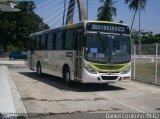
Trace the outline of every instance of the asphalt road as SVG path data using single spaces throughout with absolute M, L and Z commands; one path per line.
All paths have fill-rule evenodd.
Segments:
M 65 84 L 63 80 L 57 77 L 52 76 L 48 75 L 44 75 L 43 77 L 38 77 L 35 72 L 31 71 L 24 65 L 10 64 L 9 69 L 11 75 L 20 94 L 22 100 L 24 104 L 30 118 L 35 119 L 67 119 L 106 119 L 106 113 L 144 113 L 150 116 L 150 113 L 160 113 L 160 87 L 158 87 L 133 81 L 129 82 L 120 82 L 113 84 L 108 85 L 104 84 L 77 84 L 73 87 L 69 87 Z

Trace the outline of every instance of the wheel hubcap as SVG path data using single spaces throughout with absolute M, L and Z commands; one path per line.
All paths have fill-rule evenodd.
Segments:
M 69 78 L 69 73 L 67 71 L 66 76 L 66 80 L 68 83 L 70 79 Z
M 40 66 L 38 66 L 38 74 L 42 73 L 40 71 Z

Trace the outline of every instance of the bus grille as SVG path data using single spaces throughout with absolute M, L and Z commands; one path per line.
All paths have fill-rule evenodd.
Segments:
M 119 77 L 116 76 L 101 76 L 102 80 L 115 80 Z
M 95 64 L 97 65 L 93 65 L 99 69 L 106 70 L 116 70 L 120 69 L 124 67 L 124 65 L 118 65 L 114 66 L 108 65 L 99 65 Z

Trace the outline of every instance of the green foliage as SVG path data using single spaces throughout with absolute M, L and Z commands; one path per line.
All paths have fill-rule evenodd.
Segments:
M 147 0 L 125 0 L 125 3 L 128 4 L 130 11 L 131 9 L 134 13 L 133 20 L 132 18 L 131 31 L 132 31 L 133 24 L 134 24 L 135 17 L 138 10 L 144 10 L 146 6 L 147 2 Z
M 103 5 L 98 9 L 98 16 L 97 14 L 98 20 L 109 21 L 113 21 L 113 20 L 112 16 L 116 16 L 116 9 L 113 5 L 115 4 L 115 1 L 111 0 L 105 0 Z
M 125 0 L 125 3 L 128 4 L 129 4 L 129 9 L 134 11 L 137 12 L 139 8 L 142 10 L 144 10 L 146 6 L 147 0 Z
M 2 49 L 2 47 L 4 46 L 0 45 L 0 49 Z
M 10 52 L 15 51 L 16 50 L 14 46 L 12 45 L 8 45 L 7 47 L 7 51 Z
M 21 51 L 19 50 L 24 51 L 27 50 L 25 48 L 25 44 L 21 41 L 20 40 L 17 44 L 19 44 L 16 46 L 18 46 L 16 50 Z
M 8 47 L 6 46 L 9 46 L 9 49 L 12 49 L 14 45 L 15 50 L 26 50 L 28 45 L 28 38 L 31 33 L 39 31 L 50 28 L 44 23 L 43 22 L 42 18 L 41 18 L 36 14 L 34 12 L 35 5 L 33 1 L 21 1 L 19 2 L 17 7 L 22 10 L 20 12 L 12 13 L 4 13 L 0 14 L 0 45 L 2 45 L 4 49 L 8 50 Z M 41 25 L 42 24 L 44 25 Z
M 154 35 L 153 32 L 142 32 L 141 30 L 141 43 L 144 44 L 149 44 L 160 43 L 160 34 L 158 34 Z M 132 41 L 133 40 L 134 40 L 134 44 L 138 44 L 139 42 L 139 31 L 133 30 L 131 34 Z

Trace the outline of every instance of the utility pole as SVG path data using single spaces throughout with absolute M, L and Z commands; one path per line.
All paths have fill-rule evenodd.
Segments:
M 64 18 L 65 20 L 65 12 L 66 4 L 66 0 L 64 0 L 64 8 L 63 17 L 63 21 L 62 25 L 64 26 L 65 24 L 64 21 L 65 22 Z
M 89 8 L 88 4 L 88 0 L 87 0 L 87 21 L 89 16 L 89 11 L 88 10 L 89 10 L 88 6 Z
M 70 0 L 69 3 L 68 9 L 67 13 L 66 24 L 70 24 L 73 23 L 73 19 L 75 7 L 76 0 Z
M 83 21 L 87 19 L 86 11 L 84 7 L 84 1 L 82 0 L 77 0 L 79 12 L 79 21 Z
M 64 24 L 68 24 L 73 22 L 74 8 L 75 10 L 74 6 L 75 8 L 75 2 L 76 0 L 69 0 L 69 5 L 67 13 L 66 23 Z M 87 19 L 86 10 L 84 7 L 84 0 L 77 0 L 79 14 L 79 21 L 83 21 Z

